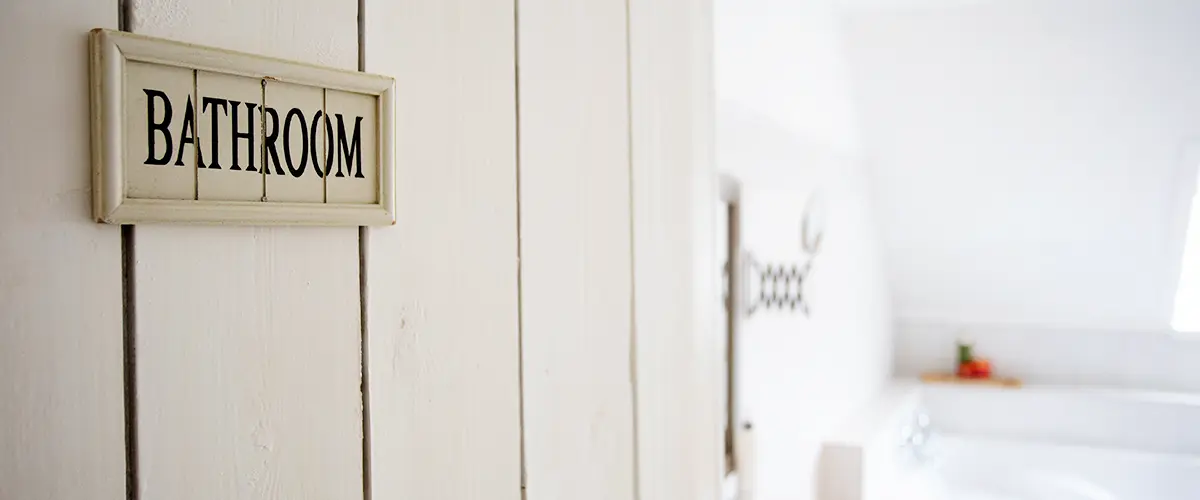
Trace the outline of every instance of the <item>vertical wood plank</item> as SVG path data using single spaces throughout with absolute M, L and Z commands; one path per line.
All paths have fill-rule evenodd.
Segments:
M 721 263 L 715 262 L 713 247 L 713 218 L 717 200 L 711 156 L 705 153 L 711 141 L 711 34 L 705 28 L 712 2 L 705 0 L 629 0 L 631 123 L 637 374 L 639 483 L 641 499 L 711 499 L 717 496 L 721 470 L 720 419 L 722 415 L 718 355 L 721 339 L 715 324 L 723 304 L 716 284 Z
M 81 2 L 74 0 L 12 0 L 0 5 L 0 62 L 6 70 L 0 81 L 0 106 L 9 118 L 0 123 L 0 168 L 6 177 L 0 184 L 0 338 L 0 488 L 0 499 L 87 499 L 114 500 L 124 498 L 124 443 L 123 439 L 121 261 L 119 228 L 91 222 L 87 49 L 87 30 L 98 27 L 117 27 L 117 2 Z
M 360 325 L 357 229 L 349 228 L 196 227 L 143 225 L 136 228 L 137 369 L 140 497 L 208 500 L 216 498 L 362 498 L 362 423 L 360 383 Z M 357 68 L 357 4 L 311 0 L 257 0 L 232 3 L 197 0 L 134 1 L 132 29 L 138 33 L 350 69 Z
M 316 236 L 305 232 L 250 229 L 250 234 L 219 227 L 158 227 L 151 238 L 139 225 L 137 243 L 137 336 L 139 463 L 143 498 L 205 499 L 222 498 L 361 498 L 361 436 L 357 264 L 348 270 L 328 257 L 351 255 L 350 265 L 357 260 L 357 239 Z M 208 248 L 202 264 L 178 260 Z M 223 277 L 228 287 L 212 283 L 214 273 Z M 297 251 L 309 245 L 320 251 Z
M 724 346 L 726 339 L 718 311 L 723 305 L 724 295 L 721 276 L 712 272 L 723 264 L 717 260 L 715 249 L 707 243 L 713 241 L 717 219 L 712 201 L 717 198 L 719 188 L 715 150 L 716 128 L 715 110 L 716 102 L 714 56 L 714 0 L 692 0 L 687 18 L 688 47 L 681 56 L 689 60 L 690 90 L 690 139 L 687 143 L 693 174 L 686 183 L 691 193 L 692 261 L 692 284 L 691 331 L 697 342 L 692 343 L 690 352 L 697 364 L 690 369 L 696 389 L 688 392 L 693 398 L 690 406 L 698 413 L 689 422 L 692 427 L 690 438 L 696 452 L 692 457 L 692 473 L 697 489 L 696 494 L 687 499 L 715 500 L 723 497 L 721 485 L 712 479 L 711 472 L 724 473 L 722 424 L 725 420 L 725 404 L 711 389 L 718 386 L 726 367 Z M 742 465 L 739 473 L 742 486 L 752 483 L 752 465 Z M 735 449 L 742 450 L 747 441 L 739 431 L 735 436 Z M 753 492 L 743 488 L 739 494 L 743 500 L 752 500 Z M 745 453 L 737 451 L 739 457 L 745 457 Z M 715 406 L 715 411 L 704 411 Z
M 635 497 L 631 354 L 631 282 L 629 146 L 625 2 L 588 0 L 565 2 L 546 0 L 518 0 L 522 329 L 526 487 L 529 500 L 587 499 L 620 500 Z
M 396 76 L 399 93 L 396 116 L 398 222 L 394 228 L 368 230 L 368 360 L 372 485 L 372 498 L 520 500 L 520 442 L 514 26 L 514 2 L 481 0 L 368 0 L 366 7 L 366 70 Z

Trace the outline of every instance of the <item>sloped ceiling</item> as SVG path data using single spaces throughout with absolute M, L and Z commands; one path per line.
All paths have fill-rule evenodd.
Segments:
M 850 0 L 841 26 L 897 314 L 902 321 L 1153 329 L 1169 325 L 1186 215 L 1200 159 L 1200 2 L 1185 0 L 1050 0 L 907 2 L 920 8 L 897 9 L 894 0 Z

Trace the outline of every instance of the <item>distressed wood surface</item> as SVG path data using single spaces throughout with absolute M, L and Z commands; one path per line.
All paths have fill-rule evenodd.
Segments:
M 726 368 L 723 364 L 725 338 L 718 311 L 723 305 L 724 296 L 720 274 L 713 273 L 723 264 L 717 260 L 715 248 L 707 243 L 714 240 L 716 217 L 712 200 L 718 199 L 718 185 L 715 149 L 715 70 L 714 65 L 713 0 L 691 0 L 685 21 L 679 28 L 687 32 L 687 47 L 678 53 L 678 57 L 687 58 L 689 81 L 687 124 L 691 132 L 686 148 L 690 153 L 691 176 L 687 177 L 686 188 L 691 192 L 692 264 L 692 284 L 691 331 L 695 341 L 688 344 L 694 365 L 690 367 L 694 390 L 688 392 L 694 398 L 688 405 L 698 413 L 687 421 L 692 428 L 690 441 L 693 445 L 692 470 L 695 494 L 685 499 L 707 500 L 720 498 L 720 484 L 710 471 L 724 472 L 722 428 L 725 406 L 720 395 L 714 392 Z M 658 18 L 665 23 L 670 17 L 671 13 L 660 11 Z M 743 493 L 742 500 L 752 500 L 752 494 Z M 673 84 L 665 84 L 659 92 L 666 92 Z M 746 440 L 739 436 L 735 438 L 735 446 Z M 716 407 L 716 411 L 704 411 Z
M 719 351 L 722 341 L 716 322 L 722 306 L 718 284 L 720 264 L 715 259 L 713 224 L 717 202 L 710 146 L 712 122 L 711 34 L 707 25 L 710 0 L 633 0 L 629 1 L 632 176 L 635 287 L 638 451 L 640 499 L 716 499 L 721 471 L 721 393 Z
M 140 497 L 207 500 L 218 498 L 362 498 L 362 429 L 360 381 L 360 323 L 357 228 L 279 228 L 142 225 L 136 228 L 136 283 L 138 462 Z M 314 0 L 257 0 L 232 3 L 195 0 L 134 1 L 132 32 L 354 70 L 357 66 L 357 5 L 352 2 L 322 2 Z
M 564 2 L 545 0 L 519 0 L 518 40 L 519 82 L 522 329 L 525 450 L 528 500 L 627 500 L 635 497 L 633 406 L 631 354 L 631 256 L 629 146 L 625 3 L 595 0 Z
M 88 100 L 87 30 L 97 27 L 117 27 L 116 2 L 82 2 L 71 0 L 10 0 L 0 5 L 0 62 L 6 70 L 0 81 L 0 104 L 8 118 L 0 126 L 0 167 L 5 176 L 0 188 L 0 308 L 0 454 L 0 499 L 124 499 L 124 458 L 122 394 L 122 328 L 120 236 L 118 227 L 94 224 L 90 218 L 90 175 Z
M 724 345 L 726 340 L 717 309 L 723 307 L 724 295 L 720 274 L 713 274 L 723 263 L 718 261 L 714 247 L 703 243 L 713 241 L 717 217 L 713 210 L 712 200 L 718 197 L 719 189 L 715 148 L 716 143 L 714 41 L 714 0 L 693 0 L 687 18 L 688 48 L 681 57 L 687 57 L 691 90 L 688 94 L 691 136 L 688 142 L 692 172 L 687 189 L 691 190 L 692 264 L 692 332 L 697 341 L 690 344 L 692 356 L 696 363 L 691 369 L 697 389 L 688 392 L 696 397 L 692 404 L 698 413 L 689 423 L 693 428 L 693 442 L 696 452 L 692 462 L 696 494 L 685 499 L 707 500 L 721 498 L 721 485 L 712 476 L 710 471 L 724 472 L 722 426 L 726 406 L 719 395 L 712 391 L 726 371 Z M 740 451 L 748 441 L 742 433 L 735 433 L 735 452 L 743 464 L 752 460 L 752 454 Z M 748 484 L 752 484 L 753 467 L 749 464 L 740 469 Z M 753 500 L 753 492 L 743 488 L 739 498 L 743 500 Z M 745 364 L 735 360 L 740 371 Z M 709 412 L 703 410 L 714 407 L 718 410 Z
M 142 498 L 202 499 L 225 498 L 361 498 L 361 425 L 359 380 L 358 267 L 329 262 L 328 255 L 350 255 L 349 265 L 356 261 L 357 240 L 325 236 L 317 243 L 308 232 L 250 229 L 251 235 L 221 227 L 160 227 L 152 238 L 143 238 L 140 226 L 135 248 L 138 262 L 137 337 L 139 459 Z M 200 247 L 212 250 L 201 265 L 185 265 L 173 257 L 188 255 Z M 215 275 L 223 276 L 228 286 L 211 283 Z M 236 252 L 215 251 L 243 247 L 249 239 L 253 245 Z M 296 251 L 308 245 L 322 251 Z
M 328 67 L 99 28 L 91 33 L 92 111 L 94 131 L 95 218 L 110 223 L 209 223 L 245 225 L 394 225 L 392 105 L 394 101 L 394 79 L 349 69 Z M 260 170 L 253 165 L 259 157 L 266 166 Z M 337 164 L 336 174 L 322 174 Z
M 517 214 L 513 3 L 482 0 L 405 0 L 397 2 L 367 0 L 366 70 L 397 77 L 397 186 L 398 222 L 395 228 L 368 230 L 368 385 L 370 394 L 373 498 L 520 500 L 520 466 Z

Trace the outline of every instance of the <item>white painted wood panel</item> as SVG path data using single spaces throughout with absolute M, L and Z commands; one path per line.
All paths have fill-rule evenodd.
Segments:
M 514 3 L 485 0 L 367 0 L 366 70 L 397 77 L 397 226 L 368 230 L 368 389 L 370 394 L 373 497 L 379 499 L 520 500 L 520 433 L 514 27 Z
M 724 472 L 722 424 L 725 419 L 725 401 L 711 389 L 719 386 L 725 371 L 723 346 L 726 341 L 719 314 L 715 309 L 723 306 L 724 295 L 721 276 L 712 272 L 724 263 L 718 261 L 714 247 L 706 243 L 714 241 L 716 217 L 712 200 L 716 198 L 719 189 L 715 148 L 715 126 L 714 9 L 713 0 L 692 0 L 686 26 L 690 46 L 679 56 L 688 58 L 690 118 L 685 126 L 690 125 L 691 135 L 688 145 L 693 174 L 685 184 L 691 193 L 692 260 L 692 332 L 697 341 L 690 346 L 697 365 L 689 369 L 699 390 L 689 392 L 695 398 L 692 404 L 698 414 L 690 422 L 693 427 L 692 442 L 696 452 L 693 456 L 693 480 L 697 485 L 696 494 L 688 499 L 706 500 L 721 498 L 721 489 L 713 481 L 711 471 Z M 743 485 L 753 485 L 752 444 L 749 433 L 741 432 L 735 434 L 735 445 L 742 464 L 739 473 Z M 739 500 L 753 500 L 753 491 L 743 486 L 739 494 Z
M 332 2 L 316 0 L 244 0 L 233 2 L 211 2 L 200 0 L 128 0 L 132 5 L 132 17 L 129 21 L 129 29 L 133 32 L 226 49 L 351 70 L 357 69 L 357 7 L 353 1 Z
M 518 40 L 519 82 L 522 329 L 526 487 L 528 500 L 621 500 L 635 497 L 631 343 L 632 311 L 629 146 L 625 2 L 594 0 L 575 1 L 519 0 Z
M 721 337 L 715 323 L 722 306 L 717 282 L 721 263 L 715 262 L 713 247 L 713 211 L 717 201 L 712 160 L 706 152 L 711 146 L 711 35 L 706 26 L 712 2 L 706 0 L 631 0 L 629 4 L 632 173 L 637 373 L 639 486 L 641 499 L 716 499 L 721 470 L 721 395 L 719 352 Z
M 203 499 L 224 498 L 362 498 L 362 430 L 360 380 L 360 324 L 357 229 L 353 228 L 278 228 L 141 225 L 136 228 L 137 371 L 140 492 L 143 498 Z M 352 2 L 324 2 L 313 0 L 257 0 L 232 3 L 197 0 L 139 1 L 133 2 L 133 32 L 348 69 L 357 68 L 357 5 Z
M 289 231 L 261 228 L 233 231 L 223 227 L 162 226 L 149 238 L 139 226 L 135 247 L 137 259 L 137 387 L 141 498 L 195 499 L 234 498 L 290 499 L 299 498 L 361 498 L 362 447 L 359 378 L 358 266 L 340 267 L 329 257 L 349 255 L 351 265 L 357 260 L 356 239 Z M 197 248 L 212 251 L 199 262 L 180 262 L 181 255 L 198 259 Z M 217 287 L 213 276 L 219 276 L 229 285 Z M 308 245 L 319 251 L 299 251 Z
M 0 5 L 0 64 L 6 69 L 0 80 L 0 105 L 7 119 L 0 123 L 0 166 L 5 176 L 0 189 L 0 382 L 0 499 L 124 499 L 124 444 L 123 437 L 121 263 L 119 227 L 94 224 L 90 217 L 90 189 L 86 31 L 96 27 L 117 27 L 116 2 L 81 2 L 74 0 L 9 0 Z

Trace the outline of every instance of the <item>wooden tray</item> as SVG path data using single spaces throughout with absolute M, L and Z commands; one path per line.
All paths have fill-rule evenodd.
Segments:
M 1021 387 L 1022 383 L 1019 379 L 1013 378 L 995 377 L 984 379 L 977 379 L 961 378 L 953 374 L 939 373 L 925 373 L 920 376 L 921 382 L 935 384 L 948 384 L 971 385 L 987 386 L 1016 389 Z

